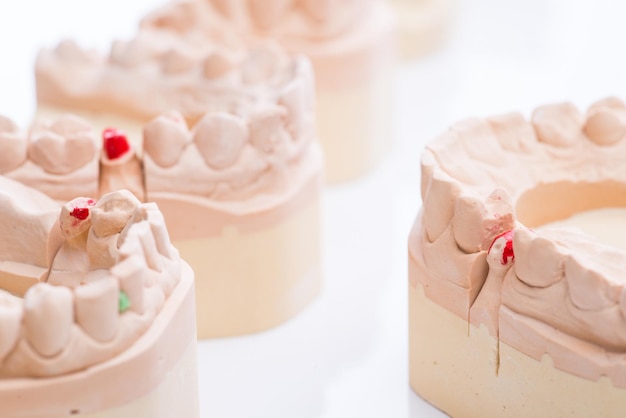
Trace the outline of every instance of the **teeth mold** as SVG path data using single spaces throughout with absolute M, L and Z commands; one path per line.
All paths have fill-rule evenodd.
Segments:
M 409 240 L 410 381 L 414 390 L 428 401 L 453 417 L 471 417 L 479 410 L 482 417 L 527 416 L 623 416 L 626 382 L 624 378 L 626 343 L 624 334 L 623 297 L 626 291 L 626 253 L 576 230 L 549 225 L 581 212 L 626 207 L 626 180 L 622 155 L 626 152 L 625 107 L 619 99 L 609 98 L 592 105 L 585 115 L 568 102 L 537 108 L 528 122 L 519 113 L 461 122 L 428 146 L 422 157 L 422 189 L 423 207 L 415 222 Z

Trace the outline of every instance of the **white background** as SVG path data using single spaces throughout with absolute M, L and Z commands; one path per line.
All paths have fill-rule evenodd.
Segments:
M 522 110 L 527 116 L 535 105 L 569 99 L 584 109 L 595 100 L 612 94 L 626 99 L 626 4 L 611 0 L 465 0 L 460 5 L 448 42 L 443 48 L 398 70 L 395 134 L 390 131 L 389 140 L 395 139 L 395 149 L 380 169 L 363 180 L 327 189 L 324 206 L 325 262 L 325 288 L 322 296 L 299 317 L 271 331 L 248 337 L 202 342 L 199 346 L 200 391 L 202 417 L 335 417 L 439 417 L 443 415 L 411 392 L 408 385 L 407 354 L 406 237 L 419 206 L 419 156 L 424 144 L 459 119 Z M 128 38 L 134 33 L 137 19 L 163 0 L 111 0 L 103 1 L 69 0 L 0 0 L 0 112 L 25 126 L 34 112 L 33 62 L 38 47 L 55 45 L 61 38 L 73 37 L 82 45 L 106 49 L 113 38 Z

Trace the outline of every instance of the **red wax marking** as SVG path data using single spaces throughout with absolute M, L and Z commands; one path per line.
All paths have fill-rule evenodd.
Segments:
M 503 233 L 495 237 L 489 249 L 490 252 L 494 243 L 500 238 L 505 238 L 506 242 L 503 249 L 501 263 L 502 265 L 506 265 L 509 261 L 515 261 L 515 256 L 513 246 L 513 239 L 514 231 L 510 230 Z
M 73 217 L 81 221 L 86 219 L 89 215 L 89 207 L 75 207 L 70 214 Z M 93 206 L 96 202 L 92 199 L 88 199 L 86 203 L 90 206 Z
M 71 216 L 76 218 L 80 220 L 85 220 L 89 215 L 89 208 L 80 208 L 76 207 L 78 208 L 74 208 L 70 214 Z
M 112 128 L 106 128 L 103 133 L 103 147 L 106 154 L 109 159 L 113 160 L 121 157 L 130 150 L 130 145 L 124 133 L 118 129 Z

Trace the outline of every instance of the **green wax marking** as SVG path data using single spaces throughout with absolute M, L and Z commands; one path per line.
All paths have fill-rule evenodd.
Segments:
M 129 298 L 127 294 L 122 290 L 120 290 L 119 295 L 119 312 L 122 313 L 129 309 L 131 305 L 130 299 Z

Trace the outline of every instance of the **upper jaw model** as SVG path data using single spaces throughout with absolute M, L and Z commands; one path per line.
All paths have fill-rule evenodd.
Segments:
M 422 158 L 422 208 L 409 239 L 410 370 L 412 388 L 429 401 L 454 417 L 470 416 L 477 409 L 485 416 L 622 416 L 624 408 L 626 330 L 626 252 L 603 244 L 577 230 L 542 226 L 581 212 L 604 208 L 626 207 L 626 180 L 622 157 L 626 151 L 626 106 L 614 98 L 598 101 L 583 115 L 572 104 L 547 105 L 534 110 L 530 123 L 518 113 L 460 122 L 426 148 Z

